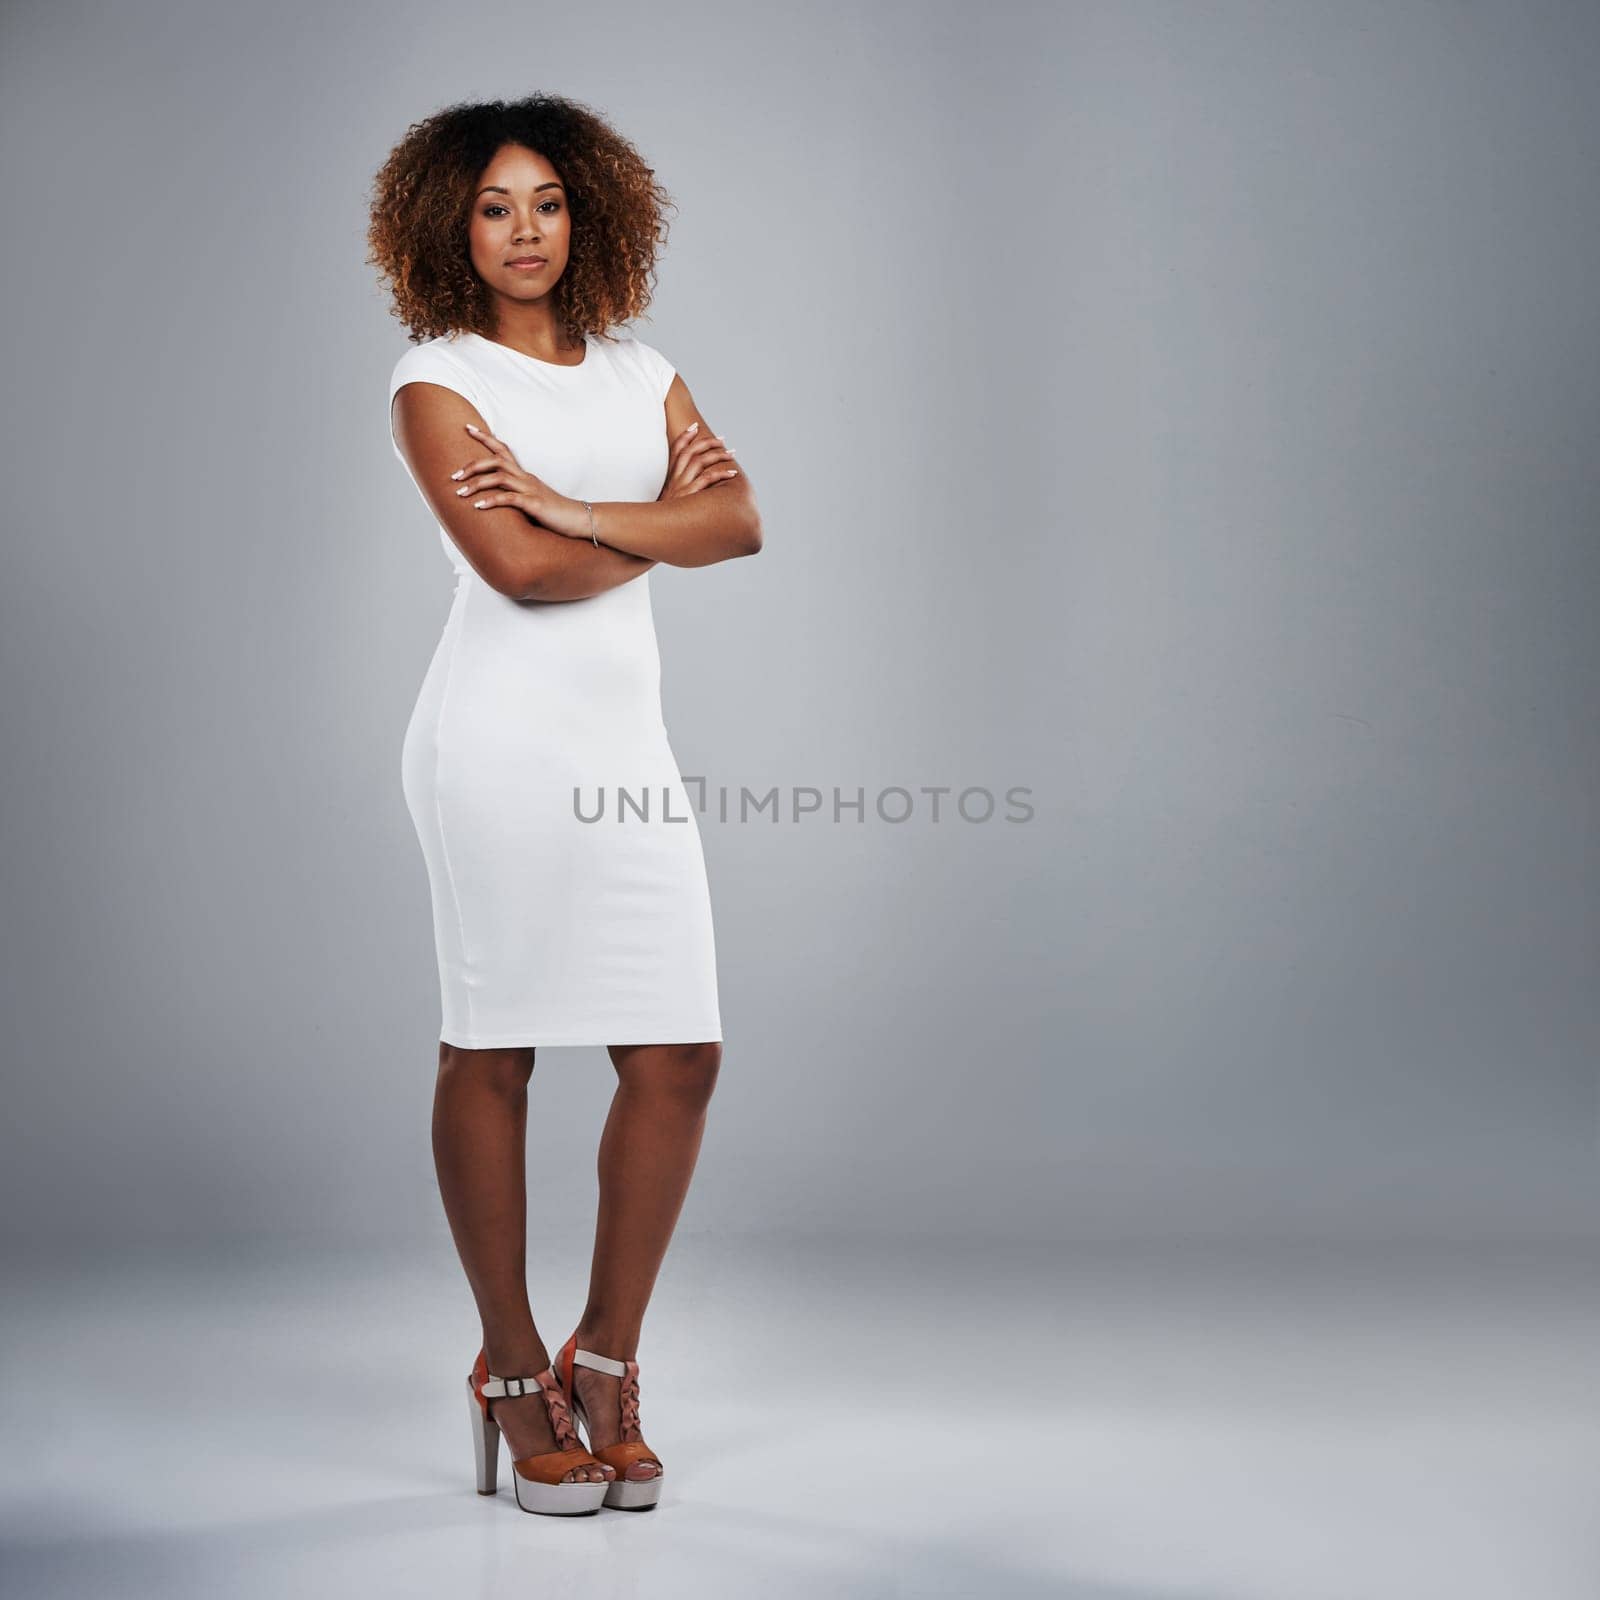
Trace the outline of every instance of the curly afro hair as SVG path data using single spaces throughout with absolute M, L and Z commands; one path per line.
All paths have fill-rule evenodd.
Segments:
M 463 330 L 493 336 L 493 309 L 485 286 L 472 267 L 467 240 L 476 179 L 499 149 L 509 142 L 543 155 L 557 170 L 567 190 L 571 220 L 570 259 L 555 289 L 559 317 L 574 342 L 589 333 L 607 337 L 612 326 L 636 318 L 650 303 L 659 248 L 667 240 L 666 210 L 675 206 L 635 147 L 592 110 L 564 97 L 539 94 L 518 100 L 454 104 L 411 126 L 382 166 L 372 184 L 367 261 L 378 268 L 392 298 L 391 312 L 409 328 L 412 343 Z

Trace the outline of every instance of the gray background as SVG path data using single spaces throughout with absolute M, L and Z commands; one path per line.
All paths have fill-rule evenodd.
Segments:
M 389 446 L 385 380 L 405 344 L 364 261 L 367 183 L 409 121 L 454 100 L 553 88 L 595 105 L 640 145 L 679 204 L 652 318 L 641 329 L 737 448 L 761 496 L 767 547 L 757 559 L 653 578 L 673 747 L 686 774 L 761 789 L 1029 785 L 1031 822 L 702 823 L 717 918 L 726 1061 L 698 1173 L 663 1284 L 651 1391 L 669 1405 L 671 1354 L 711 1335 L 728 1394 L 770 1439 L 768 1356 L 805 1380 L 804 1417 L 846 1352 L 914 1365 L 863 1373 L 837 1432 L 788 1439 L 788 1530 L 775 1486 L 728 1545 L 784 1552 L 763 1592 L 1415 1595 L 1456 1555 L 1451 1592 L 1563 1594 L 1549 1537 L 1518 1542 L 1494 1507 L 1572 1510 L 1597 1436 L 1576 1432 L 1556 1312 L 1511 1330 L 1476 1316 L 1560 1298 L 1593 1283 L 1598 1208 L 1595 780 L 1600 21 L 1555 4 L 504 6 L 9 5 L 0 26 L 8 580 L 3 588 L 5 1011 L 11 1026 L 0 1191 L 16 1271 L 59 1271 L 6 1347 L 9 1370 L 147 1371 L 123 1494 L 198 1472 L 204 1453 L 165 1437 L 174 1359 L 184 1395 L 245 1359 L 310 1403 L 323 1462 L 400 1450 L 402 1394 L 341 1409 L 411 1339 L 420 1394 L 475 1336 L 450 1253 L 427 1141 L 439 1017 L 428 895 L 403 799 L 399 742 L 450 599 L 449 572 L 424 509 Z M 1291 1409 L 1324 1393 L 1336 1419 L 1392 1388 L 1367 1432 L 1111 1438 L 1106 1412 L 989 1415 L 987 1439 L 1033 1458 L 1055 1436 L 1062 1493 L 960 1550 L 974 1481 L 938 1464 L 980 1347 L 1012 1355 L 1071 1347 L 1102 1403 Z M 1365 1281 L 1417 1348 L 1272 1385 L 1270 1361 L 1359 1303 L 1309 1265 L 1343 1242 L 1570 1251 L 1539 1302 L 1526 1278 L 1396 1300 L 1409 1267 Z M 542 1308 L 586 1268 L 595 1141 L 614 1079 L 602 1050 L 544 1050 L 534 1079 L 530 1191 Z M 296 1521 L 238 1455 L 225 1477 L 260 1520 L 201 1546 L 109 1535 L 97 1548 L 132 1588 L 419 1526 L 431 1490 Z M 42 1443 L 11 1508 L 37 1594 L 98 1572 L 69 1460 Z M 1285 1300 L 1313 1331 L 1215 1322 L 1183 1299 L 1192 1249 L 1252 1246 L 1299 1264 Z M 1548 1432 L 1484 1423 L 1406 1451 L 1398 1395 L 1443 1362 L 1463 1394 L 1545 1373 Z M 918 1505 L 937 1528 L 885 1513 L 892 1480 L 845 1481 L 837 1447 L 851 1424 L 922 1450 Z M 1179 1251 L 1125 1296 L 1071 1290 L 1058 1246 Z M 432 1262 L 420 1279 L 227 1277 L 241 1260 Z M 738 1487 L 777 1485 L 731 1412 L 716 1463 Z M 1170 1517 L 1202 1478 L 1207 1518 L 1156 1537 L 1141 1499 Z M 805 1487 L 844 1488 L 825 1557 Z M 1128 1334 L 1157 1287 L 1178 1308 L 1149 1340 Z M 11 1422 L 60 1428 L 59 1400 L 8 1401 Z M 440 1482 L 464 1487 L 452 1394 Z M 1386 1548 L 1372 1513 L 1404 1502 L 1411 1522 Z M 1110 1581 L 1134 1545 L 1171 1561 Z M 1486 1463 L 1470 1494 L 1456 1478 L 1475 1438 Z M 680 1479 L 703 1436 L 676 1420 Z
M 440 1231 L 426 1132 L 439 1013 L 424 872 L 397 781 L 399 739 L 448 604 L 449 573 L 427 514 L 388 448 L 383 391 L 404 339 L 362 262 L 366 184 L 405 123 L 454 98 L 555 85 L 617 118 L 679 203 L 647 336 L 665 351 L 752 472 L 768 533 L 758 559 L 655 576 L 666 717 L 684 773 L 751 789 L 1030 785 L 1031 822 L 702 822 L 718 921 L 726 1064 L 685 1226 L 1034 1234 L 1178 1230 L 1594 1231 L 1596 1187 L 1595 569 L 1600 126 L 1587 97 L 1600 29 L 1527 7 L 916 7 L 523 15 L 351 7 L 298 28 L 259 11 L 171 6 L 12 8 L 4 57 L 10 581 L 4 588 L 6 986 L 12 1060 L 4 1225 L 27 1238 Z M 574 1222 L 611 1073 L 602 1051 L 543 1052 L 540 1204 Z

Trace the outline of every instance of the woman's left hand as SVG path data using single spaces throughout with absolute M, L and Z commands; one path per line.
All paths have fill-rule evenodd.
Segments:
M 556 493 L 539 478 L 521 468 L 510 448 L 488 432 L 467 424 L 469 433 L 492 453 L 470 463 L 452 476 L 462 481 L 457 491 L 462 498 L 470 497 L 475 508 L 486 509 L 502 506 L 516 507 L 544 527 L 568 537 L 588 538 L 587 515 L 581 503 Z

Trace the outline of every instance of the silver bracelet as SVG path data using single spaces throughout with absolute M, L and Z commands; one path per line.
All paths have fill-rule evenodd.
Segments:
M 588 515 L 592 541 L 598 548 L 598 540 L 595 531 L 595 524 L 593 507 L 589 501 L 585 500 L 582 503 Z

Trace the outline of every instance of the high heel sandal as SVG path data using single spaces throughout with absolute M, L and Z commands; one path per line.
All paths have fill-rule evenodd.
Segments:
M 593 1440 L 593 1427 L 576 1388 L 574 1366 L 584 1366 L 620 1377 L 621 1438 L 618 1442 L 592 1451 L 595 1457 L 615 1471 L 615 1478 L 603 1486 L 603 1505 L 616 1509 L 643 1510 L 653 1509 L 660 1499 L 664 1468 L 659 1459 L 644 1442 L 639 1425 L 639 1367 L 636 1360 L 615 1360 L 578 1347 L 576 1332 L 562 1346 L 553 1365 L 567 1405 Z M 628 1479 L 627 1468 L 640 1460 L 654 1463 L 657 1472 L 647 1479 Z
M 512 1460 L 513 1480 L 517 1503 L 523 1511 L 557 1515 L 596 1515 L 610 1487 L 609 1481 L 561 1481 L 565 1473 L 577 1466 L 603 1465 L 580 1441 L 552 1365 L 534 1377 L 500 1377 L 489 1374 L 485 1352 L 480 1349 L 467 1382 L 479 1495 L 495 1494 L 501 1430 L 490 1414 L 490 1399 L 538 1393 L 543 1397 L 558 1449 Z

